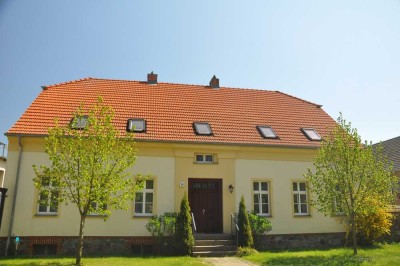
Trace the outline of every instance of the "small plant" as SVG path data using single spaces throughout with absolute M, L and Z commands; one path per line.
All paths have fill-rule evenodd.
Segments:
M 180 255 L 192 255 L 193 251 L 194 243 L 194 239 L 192 229 L 192 223 L 191 219 L 190 208 L 186 193 L 185 193 L 182 199 L 180 207 L 180 212 L 178 215 L 177 220 L 176 237 L 176 241 L 177 253 Z
M 272 230 L 272 226 L 270 221 L 265 218 L 260 216 L 254 212 L 249 212 L 248 215 L 250 223 L 251 228 L 253 235 L 255 247 L 258 248 L 260 245 L 262 235 Z
M 246 247 L 250 248 L 254 245 L 252 232 L 247 211 L 245 206 L 244 197 L 242 196 L 239 204 L 238 223 L 239 230 L 238 235 L 238 246 L 241 247 Z
M 367 211 L 360 211 L 356 216 L 357 234 L 360 244 L 365 245 L 371 245 L 375 242 L 379 240 L 382 236 L 389 234 L 392 224 L 393 214 L 389 213 L 387 209 L 383 207 L 376 207 Z M 378 206 L 378 203 L 373 199 L 368 199 L 367 197 L 368 206 Z
M 258 252 L 258 251 L 252 248 L 246 247 L 239 247 L 237 250 L 236 256 L 240 257 L 247 256 L 251 255 L 259 253 Z
M 155 216 L 150 219 L 145 228 L 157 239 L 157 243 L 161 251 L 167 251 L 169 246 L 170 247 L 175 245 L 173 236 L 175 235 L 176 222 L 177 218 L 177 213 L 164 213 L 163 215 Z

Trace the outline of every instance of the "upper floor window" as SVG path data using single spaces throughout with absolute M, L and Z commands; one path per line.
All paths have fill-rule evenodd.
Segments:
M 212 131 L 210 124 L 207 122 L 194 122 L 193 125 L 195 132 L 198 135 L 211 135 L 213 134 Z
M 322 140 L 321 136 L 317 133 L 315 129 L 311 128 L 301 128 L 301 129 L 303 133 L 309 140 L 316 141 L 320 141 Z
M 269 183 L 265 181 L 256 181 L 254 182 L 253 183 L 253 189 L 254 209 L 253 207 L 254 212 L 260 215 L 270 215 L 270 196 Z
M 55 183 L 51 181 L 49 177 L 42 177 L 42 186 L 43 190 L 41 193 L 40 192 L 38 205 L 37 212 L 41 214 L 57 214 L 58 210 L 58 194 L 59 192 L 57 191 Z
M 127 123 L 127 131 L 132 132 L 145 132 L 146 130 L 146 121 L 143 119 L 129 119 Z
M 307 193 L 306 182 L 293 182 L 293 194 L 294 214 L 297 215 L 309 215 L 308 197 Z
M 215 163 L 215 158 L 214 154 L 196 154 L 195 157 L 195 162 L 198 163 L 206 163 L 210 164 Z
M 86 115 L 82 116 L 76 116 L 72 119 L 70 123 L 70 127 L 73 129 L 77 129 L 79 130 L 83 129 L 87 126 L 88 122 L 88 116 Z
M 273 139 L 278 138 L 277 134 L 275 132 L 272 128 L 273 127 L 267 126 L 257 126 L 257 128 L 262 137 L 266 138 L 270 138 Z
M 140 216 L 141 215 L 147 216 L 148 215 L 152 215 L 153 213 L 154 189 L 154 180 L 145 180 L 144 188 L 140 191 L 136 193 L 135 198 L 134 210 L 135 214 L 136 215 Z

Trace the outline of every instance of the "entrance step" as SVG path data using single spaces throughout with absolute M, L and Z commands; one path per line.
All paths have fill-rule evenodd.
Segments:
M 196 237 L 194 250 L 193 254 L 194 256 L 209 257 L 213 257 L 234 256 L 237 249 L 235 240 L 233 240 L 231 234 L 197 234 Z

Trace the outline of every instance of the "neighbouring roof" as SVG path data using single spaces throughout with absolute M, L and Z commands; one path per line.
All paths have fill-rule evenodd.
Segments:
M 380 143 L 382 144 L 383 152 L 393 164 L 393 172 L 397 172 L 400 171 L 400 136 L 381 142 Z M 374 146 L 379 145 L 379 143 L 373 145 Z
M 143 81 L 135 81 L 89 78 L 79 80 L 57 84 L 45 87 L 39 95 L 6 135 L 22 134 L 27 135 L 46 135 L 49 127 L 54 126 L 54 118 L 58 118 L 61 125 L 69 124 L 73 113 L 82 102 L 86 106 L 94 104 L 97 100 L 98 96 L 102 96 L 105 104 L 112 106 L 115 112 L 114 124 L 121 132 L 126 130 L 128 118 L 143 118 L 146 122 L 146 132 L 134 134 L 137 140 L 174 142 L 211 143 L 247 145 L 274 145 L 312 147 L 318 147 L 321 142 L 308 140 L 300 128 L 314 128 L 323 138 L 337 124 L 319 105 L 276 91 L 232 88 L 221 87 L 216 89 L 209 86 L 166 83 L 149 84 Z M 212 135 L 208 136 L 195 134 L 193 127 L 193 122 L 208 122 L 212 129 Z M 256 126 L 270 126 L 279 138 L 273 139 L 262 137 L 258 131 Z

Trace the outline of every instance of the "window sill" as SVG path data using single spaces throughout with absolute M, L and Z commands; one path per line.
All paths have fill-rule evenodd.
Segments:
M 47 216 L 53 217 L 58 216 L 58 213 L 36 213 L 35 216 L 38 217 L 49 217 Z
M 154 214 L 135 214 L 134 213 L 133 218 L 150 218 L 154 216 Z
M 260 217 L 270 218 L 273 216 L 270 214 L 256 214 Z
M 295 214 L 292 216 L 297 217 L 311 217 L 311 214 Z
M 214 165 L 218 163 L 216 162 L 201 162 L 195 161 L 194 164 L 205 165 Z

